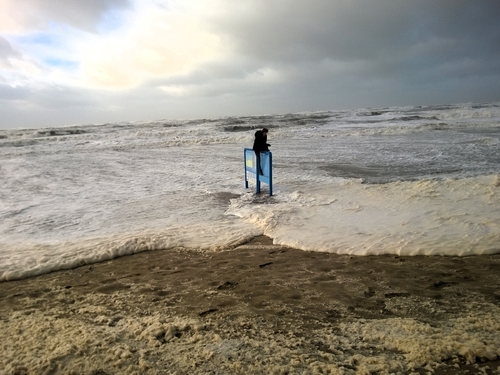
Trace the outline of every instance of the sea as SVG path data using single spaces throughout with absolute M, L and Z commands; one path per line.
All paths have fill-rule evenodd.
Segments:
M 361 256 L 391 254 L 406 256 L 465 256 L 500 253 L 500 102 L 426 106 L 412 106 L 184 120 L 166 120 L 77 125 L 46 128 L 0 130 L 0 281 L 26 278 L 53 271 L 90 264 L 145 251 L 180 249 L 187 251 L 221 251 L 232 250 L 257 236 L 268 235 L 277 244 L 299 249 Z M 268 140 L 272 154 L 273 196 L 265 183 L 257 195 L 254 179 L 246 189 L 244 178 L 244 149 L 252 147 L 255 130 L 269 128 Z

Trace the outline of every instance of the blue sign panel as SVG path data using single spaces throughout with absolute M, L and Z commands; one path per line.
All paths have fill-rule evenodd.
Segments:
M 253 150 L 254 149 L 246 148 L 244 150 L 245 181 L 245 187 L 248 188 L 248 182 L 249 178 L 255 179 L 256 189 L 256 193 L 259 194 L 261 189 L 261 182 L 269 184 L 269 195 L 272 196 L 272 154 L 270 151 L 266 151 L 260 152 L 260 157 L 258 157 Z

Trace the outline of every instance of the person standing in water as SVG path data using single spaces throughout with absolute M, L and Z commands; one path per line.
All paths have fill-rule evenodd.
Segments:
M 263 128 L 262 130 L 258 130 L 255 134 L 255 141 L 254 139 L 253 149 L 256 155 L 257 163 L 258 168 L 261 175 L 263 174 L 260 161 L 261 161 L 260 154 L 263 151 L 269 151 L 269 146 L 272 146 L 271 145 L 267 143 L 268 128 Z

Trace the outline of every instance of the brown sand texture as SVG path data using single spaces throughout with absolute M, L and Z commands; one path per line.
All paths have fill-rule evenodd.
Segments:
M 138 374 L 500 374 L 500 255 L 465 257 L 444 257 L 354 256 L 302 251 L 273 245 L 271 239 L 263 236 L 230 251 L 205 253 L 181 249 L 147 252 L 24 280 L 0 283 L 0 375 L 52 374 L 105 375 Z

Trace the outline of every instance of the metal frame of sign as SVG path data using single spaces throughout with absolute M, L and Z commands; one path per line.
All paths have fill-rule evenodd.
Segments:
M 245 181 L 245 187 L 248 188 L 248 181 L 249 177 L 254 177 L 256 185 L 256 193 L 260 195 L 261 189 L 261 182 L 269 184 L 269 194 L 271 197 L 273 193 L 272 178 L 272 154 L 270 151 L 266 151 L 260 152 L 260 167 L 258 164 L 258 159 L 255 154 L 254 150 L 249 148 L 244 148 L 244 159 Z M 262 173 L 258 173 L 260 168 Z

